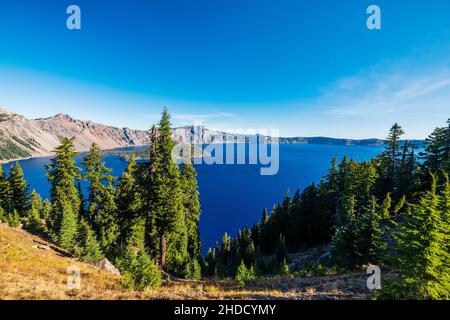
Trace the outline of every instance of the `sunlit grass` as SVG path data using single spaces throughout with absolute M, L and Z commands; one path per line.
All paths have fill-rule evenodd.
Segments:
M 367 298 L 360 274 L 335 276 L 302 278 L 289 276 L 283 277 L 262 278 L 250 283 L 241 290 L 233 279 L 219 281 L 213 280 L 194 282 L 177 282 L 165 283 L 158 289 L 145 290 L 141 292 L 124 290 L 121 277 L 105 272 L 78 260 L 67 256 L 62 252 L 40 238 L 31 235 L 25 231 L 13 229 L 0 222 L 0 299 L 97 299 L 101 300 L 120 299 L 167 299 L 171 300 L 186 299 L 202 300 L 207 299 L 334 299 Z M 67 286 L 67 268 L 72 265 L 76 265 L 81 270 L 81 290 L 70 290 Z M 355 293 L 344 289 L 350 284 L 363 289 Z M 37 244 L 46 244 L 52 247 L 50 251 L 34 248 Z

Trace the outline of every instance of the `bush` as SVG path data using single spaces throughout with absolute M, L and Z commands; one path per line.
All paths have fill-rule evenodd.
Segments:
M 198 259 L 193 258 L 195 259 L 190 259 L 186 265 L 186 269 L 185 276 L 187 279 L 192 279 L 197 280 L 201 279 L 201 267 Z
M 138 290 L 142 290 L 146 288 L 155 288 L 161 286 L 161 273 L 159 269 L 154 262 L 147 253 L 142 252 L 138 254 L 137 259 L 138 270 L 135 279 L 135 285 Z
M 255 278 L 255 274 L 253 265 L 249 270 L 246 266 L 242 260 L 236 271 L 235 278 L 238 282 L 239 286 L 244 287 L 247 281 L 254 280 Z
M 382 280 L 382 289 L 375 294 L 374 298 L 378 300 L 395 300 L 414 299 L 419 299 L 419 296 L 416 294 L 420 291 L 418 287 L 413 287 L 406 285 L 398 279 L 384 278 Z
M 90 227 L 86 220 L 82 218 L 78 237 L 78 244 L 79 246 L 76 251 L 76 254 L 85 261 L 89 263 L 95 263 L 101 260 L 104 256 L 100 248 L 100 246 L 96 238 L 94 231 Z
M 135 249 L 129 246 L 123 256 L 116 260 L 116 264 L 123 274 L 123 283 L 125 287 L 129 289 L 142 290 L 146 288 L 155 288 L 161 286 L 161 272 L 149 255 L 145 251 L 144 249 L 139 249 L 136 253 Z
M 36 208 L 32 208 L 30 214 L 30 215 L 26 224 L 26 228 L 31 232 L 36 234 L 40 234 L 44 232 L 44 227 L 41 221 L 40 215 L 38 210 Z
M 287 263 L 286 259 L 283 259 L 283 260 L 279 268 L 279 272 L 278 273 L 283 276 L 289 275 L 290 271 L 289 273 L 289 267 Z
M 5 221 L 6 219 L 6 214 L 5 210 L 1 207 L 0 208 L 0 221 L 3 222 L 7 222 Z
M 16 228 L 20 225 L 21 221 L 20 222 L 20 218 L 16 210 L 15 210 L 11 213 L 9 213 L 6 219 L 7 224 L 11 227 Z
M 323 265 L 319 263 L 312 266 L 311 270 L 311 274 L 314 276 L 325 276 L 327 272 L 327 270 Z

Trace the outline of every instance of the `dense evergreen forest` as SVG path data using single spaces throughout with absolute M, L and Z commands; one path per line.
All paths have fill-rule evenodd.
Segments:
M 225 234 L 221 243 L 210 249 L 204 260 L 201 254 L 201 244 L 198 224 L 201 212 L 195 168 L 187 158 L 180 167 L 172 158 L 173 143 L 169 113 L 165 108 L 161 121 L 150 130 L 152 138 L 147 160 L 137 162 L 132 154 L 121 178 L 115 178 L 102 160 L 102 151 L 94 143 L 79 168 L 74 161 L 75 154 L 74 138 L 63 138 L 47 168 L 47 175 L 51 186 L 49 199 L 44 200 L 34 191 L 30 193 L 20 165 L 16 162 L 7 177 L 0 169 L 0 219 L 14 227 L 23 224 L 29 231 L 48 238 L 72 254 L 90 263 L 95 263 L 106 257 L 120 269 L 126 287 L 136 289 L 159 286 L 163 278 L 233 277 L 242 285 L 255 278 L 265 276 L 290 275 L 288 254 L 331 243 L 331 251 L 327 258 L 310 268 L 323 268 L 343 272 L 375 263 L 396 276 L 383 279 L 383 289 L 377 295 L 381 298 L 405 298 L 446 299 L 450 298 L 450 120 L 445 127 L 437 128 L 429 137 L 420 151 L 415 144 L 401 139 L 404 132 L 397 123 L 391 128 L 384 152 L 370 161 L 358 162 L 345 158 L 341 160 L 333 159 L 328 174 L 317 184 L 312 184 L 302 191 L 298 190 L 292 197 L 288 192 L 281 203 L 275 205 L 271 211 L 264 210 L 260 221 L 250 228 L 244 226 L 234 239 Z M 88 182 L 87 198 L 81 191 L 81 181 Z
M 281 203 L 276 204 L 270 213 L 264 208 L 261 220 L 249 228 L 245 225 L 234 239 L 225 233 L 221 244 L 209 249 L 205 261 L 205 275 L 217 275 L 223 277 L 235 276 L 241 283 L 262 275 L 286 274 L 290 272 L 287 262 L 289 252 L 295 252 L 322 245 L 331 244 L 331 253 L 318 264 L 309 267 L 313 270 L 327 269 L 345 271 L 357 269 L 365 265 L 375 264 L 398 276 L 383 278 L 383 291 L 377 296 L 387 298 L 421 298 L 450 299 L 450 187 L 449 183 L 450 163 L 450 119 L 445 127 L 437 128 L 426 140 L 420 153 L 417 145 L 400 139 L 404 132 L 398 124 L 394 124 L 390 130 L 384 152 L 370 161 L 358 162 L 345 158 L 340 162 L 335 157 L 327 174 L 318 184 L 312 184 L 302 191 L 297 190 L 292 198 L 288 192 Z

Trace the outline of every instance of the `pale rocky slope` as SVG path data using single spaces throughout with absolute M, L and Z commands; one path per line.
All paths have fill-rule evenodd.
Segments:
M 35 119 L 28 119 L 23 116 L 5 109 L 0 109 L 0 161 L 35 156 L 49 156 L 57 145 L 62 137 L 76 137 L 75 146 L 78 152 L 87 151 L 93 142 L 103 149 L 112 149 L 120 147 L 149 145 L 150 139 L 150 131 L 114 127 L 83 120 L 78 120 L 64 114 L 58 114 L 54 117 Z M 210 130 L 206 128 L 197 126 L 186 126 L 172 129 L 174 140 L 178 143 L 184 143 L 205 144 L 231 142 L 231 141 L 242 142 L 248 141 L 248 137 Z M 317 144 L 340 145 L 367 145 L 378 146 L 383 144 L 384 140 L 374 139 L 359 140 L 318 137 L 295 137 L 291 138 L 279 138 L 279 144 Z M 271 143 L 273 139 L 269 137 L 261 137 L 267 143 Z
M 99 124 L 89 121 L 83 121 L 74 119 L 67 115 L 59 114 L 53 117 L 40 119 L 29 119 L 4 109 L 0 109 L 0 147 L 11 149 L 11 154 L 0 154 L 0 158 L 7 159 L 13 157 L 16 153 L 18 157 L 23 157 L 19 149 L 31 156 L 41 156 L 50 155 L 52 151 L 59 143 L 60 138 L 65 137 L 76 137 L 75 144 L 77 151 L 87 151 L 92 143 L 96 143 L 103 149 L 109 149 L 126 146 L 143 145 L 149 143 L 149 131 L 132 130 L 127 128 L 117 128 Z M 0 150 L 1 151 L 7 152 L 7 150 Z M 17 150 L 13 147 L 16 146 Z
M 82 120 L 78 120 L 64 114 L 59 114 L 50 118 L 29 119 L 5 109 L 0 109 L 0 160 L 4 160 L 34 156 L 44 156 L 51 155 L 53 149 L 59 144 L 60 138 L 65 137 L 76 137 L 75 146 L 78 151 L 87 151 L 93 142 L 103 149 L 111 149 L 120 147 L 148 145 L 150 141 L 150 132 L 145 130 L 135 130 L 127 128 L 119 128 Z M 210 143 L 223 141 L 223 134 L 211 131 L 202 127 L 183 127 L 174 129 L 174 139 L 178 142 Z

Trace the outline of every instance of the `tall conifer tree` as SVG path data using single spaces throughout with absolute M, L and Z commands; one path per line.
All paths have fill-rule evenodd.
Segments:
M 6 212 L 10 212 L 12 209 L 12 197 L 11 188 L 8 180 L 3 170 L 3 168 L 0 164 L 0 207 Z
M 61 223 L 64 213 L 67 217 L 69 210 L 66 206 L 71 206 L 71 214 L 68 216 L 75 215 L 77 222 L 81 203 L 78 193 L 77 186 L 77 182 L 80 178 L 80 168 L 76 166 L 74 158 L 77 154 L 75 150 L 74 142 L 75 138 L 68 138 L 66 137 L 61 139 L 61 143 L 54 151 L 55 157 L 50 160 L 50 164 L 46 166 L 48 179 L 51 186 L 50 190 L 50 194 L 52 206 L 52 215 L 50 225 L 53 233 L 55 234 L 59 232 L 61 228 Z
M 375 196 L 372 196 L 369 203 L 364 208 L 357 220 L 355 226 L 355 252 L 357 256 L 356 260 L 359 265 L 368 264 L 366 263 L 379 264 L 382 262 L 384 253 L 386 249 L 386 243 L 383 239 L 384 231 L 381 223 L 382 219 Z
M 151 180 L 152 201 L 151 205 L 154 224 L 152 227 L 156 233 L 159 239 L 159 247 L 158 254 L 160 267 L 165 268 L 167 262 L 171 271 L 180 274 L 187 256 L 187 235 L 181 191 L 180 176 L 179 169 L 174 160 L 173 153 L 174 143 L 172 139 L 172 131 L 170 125 L 170 116 L 166 107 L 158 126 L 158 134 L 153 138 L 157 141 L 152 142 L 151 160 L 152 165 Z
M 44 226 L 42 222 L 41 212 L 42 212 L 43 207 L 42 200 L 39 194 L 34 190 L 33 191 L 31 195 L 31 206 L 28 220 L 26 226 L 31 232 L 38 233 L 42 233 L 44 230 Z
M 118 243 L 124 246 L 136 223 L 139 223 L 141 215 L 142 203 L 141 195 L 138 183 L 136 180 L 137 171 L 137 167 L 134 154 L 132 154 L 127 167 L 119 181 L 117 192 L 117 199 L 118 221 L 120 232 Z
M 11 190 L 12 209 L 17 211 L 21 217 L 27 217 L 29 208 L 29 203 L 28 186 L 24 178 L 23 170 L 17 161 L 16 164 L 10 168 L 9 182 Z
M 449 226 L 448 213 L 444 209 L 446 200 L 442 200 L 443 196 L 438 194 L 436 176 L 431 173 L 431 189 L 421 197 L 418 204 L 412 205 L 409 216 L 406 221 L 401 224 L 399 230 L 395 233 L 397 257 L 396 264 L 396 270 L 401 276 L 400 291 L 403 297 L 413 298 L 440 299 L 450 299 L 450 285 L 448 273 L 449 251 Z M 443 194 L 448 195 L 446 189 L 449 185 L 445 184 Z
M 194 167 L 191 163 L 184 163 L 181 169 L 181 188 L 183 203 L 185 210 L 185 216 L 188 239 L 188 252 L 191 257 L 200 257 L 201 251 L 201 245 L 199 227 L 200 213 L 201 215 L 199 195 L 197 180 L 197 174 Z
M 108 177 L 112 170 L 106 167 L 102 159 L 101 150 L 97 144 L 93 143 L 90 148 L 89 154 L 84 158 L 82 164 L 86 168 L 83 177 L 89 183 L 88 190 L 88 195 L 87 202 L 88 204 L 87 217 L 90 222 L 95 225 L 97 217 L 102 206 L 106 190 L 105 182 L 107 181 Z

